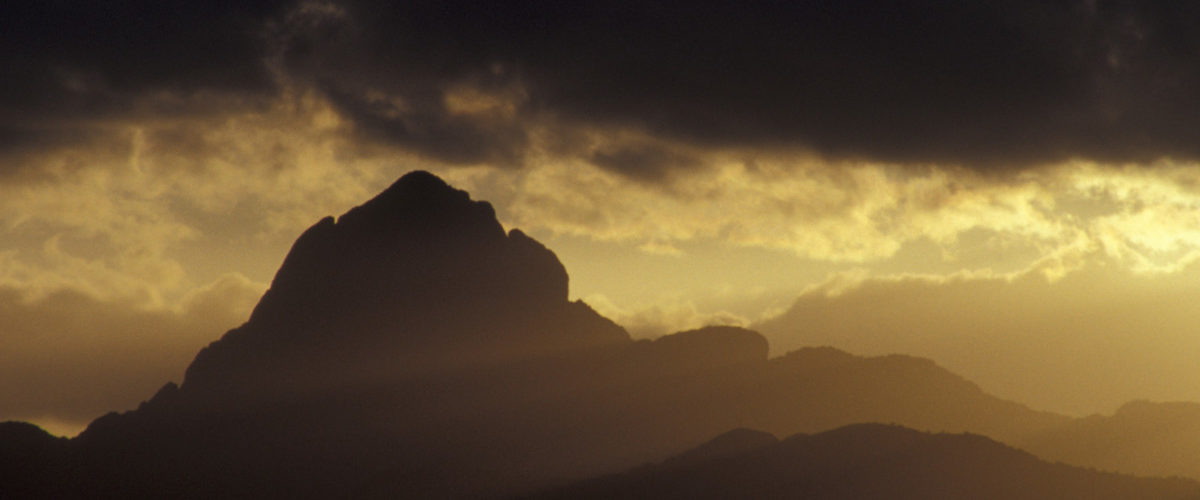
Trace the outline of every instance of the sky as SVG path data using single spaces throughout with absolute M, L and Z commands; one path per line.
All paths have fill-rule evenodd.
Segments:
M 394 2 L 347 0 L 258 2 L 28 2 L 0 7 L 0 419 L 27 419 L 68 435 L 105 412 L 131 409 L 169 379 L 178 381 L 195 351 L 245 319 L 297 235 L 325 215 L 344 213 L 412 169 L 426 169 L 493 205 L 506 228 L 520 228 L 555 251 L 571 275 L 571 294 L 643 338 L 713 323 L 761 328 L 777 354 L 805 345 L 832 345 L 859 354 L 903 353 L 926 356 L 996 394 L 1037 408 L 1071 414 L 1110 413 L 1128 399 L 1196 400 L 1200 391 L 1200 307 L 1200 81 L 1200 4 L 1167 1 L 829 2 Z

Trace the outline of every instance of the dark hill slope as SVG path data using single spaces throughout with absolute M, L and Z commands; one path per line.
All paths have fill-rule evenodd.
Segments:
M 0 498 L 53 498 L 64 494 L 59 484 L 69 471 L 67 462 L 68 440 L 51 435 L 33 424 L 21 422 L 0 422 Z
M 701 499 L 802 498 L 813 500 L 853 500 L 876 499 L 901 500 L 958 499 L 991 500 L 1089 500 L 1200 499 L 1200 484 L 1186 480 L 1135 478 L 1045 462 L 1029 454 L 976 435 L 927 434 L 900 427 L 864 423 L 813 435 L 792 437 L 777 443 L 761 443 L 746 451 L 716 455 L 705 459 L 673 460 L 619 474 L 590 480 L 532 497 L 538 499 Z

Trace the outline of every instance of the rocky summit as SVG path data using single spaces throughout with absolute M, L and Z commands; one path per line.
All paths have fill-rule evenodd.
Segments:
M 328 216 L 300 235 L 248 322 L 202 350 L 186 373 L 183 388 L 217 392 L 245 391 L 252 387 L 273 392 L 292 384 L 328 383 L 343 376 L 374 376 L 388 378 L 472 363 L 493 363 L 554 352 L 630 341 L 625 331 L 580 302 L 568 302 L 568 273 L 553 253 L 515 228 L 506 234 L 489 203 L 474 200 L 428 172 L 416 171 L 402 177 L 380 195 L 336 219 Z

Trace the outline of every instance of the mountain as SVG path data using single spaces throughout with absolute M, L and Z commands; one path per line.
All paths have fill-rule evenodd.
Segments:
M 554 351 L 630 341 L 625 331 L 579 302 L 568 302 L 568 274 L 552 252 L 516 229 L 506 234 L 489 203 L 470 200 L 466 192 L 453 189 L 432 174 L 418 171 L 405 175 L 377 197 L 337 218 L 325 217 L 298 238 L 248 322 L 201 351 L 186 372 L 183 389 L 227 395 L 231 392 L 276 392 L 286 387 L 341 386 L 349 376 L 394 378 L 399 371 L 415 376 L 423 371 L 445 369 L 448 365 L 487 364 Z
M 223 497 L 317 497 L 360 496 L 356 490 L 382 477 L 406 494 L 434 497 L 506 490 L 527 482 L 540 466 L 554 471 L 554 456 L 538 453 L 543 438 L 567 431 L 537 399 L 559 400 L 586 374 L 573 367 L 632 342 L 624 330 L 580 302 L 568 301 L 566 271 L 553 253 L 518 230 L 505 232 L 488 203 L 476 201 L 425 171 L 404 175 L 380 195 L 339 217 L 322 219 L 299 237 L 247 322 L 198 352 L 180 385 L 168 384 L 135 411 L 98 418 L 72 444 L 78 489 L 112 496 Z
M 404 175 L 380 195 L 338 217 L 321 220 L 299 237 L 249 320 L 198 352 L 180 384 L 169 383 L 134 411 L 100 417 L 73 441 L 49 441 L 29 427 L 15 424 L 0 434 L 4 462 L 0 497 L 205 498 L 477 498 L 515 495 L 668 458 L 733 428 L 762 429 L 776 435 L 822 432 L 855 422 L 891 422 L 922 430 L 981 433 L 1009 441 L 1063 426 L 1069 419 L 1000 400 L 928 360 L 903 356 L 859 357 L 829 348 L 805 348 L 772 360 L 763 335 L 738 327 L 710 327 L 639 341 L 580 301 L 568 300 L 568 274 L 553 253 L 518 230 L 504 231 L 490 206 L 422 171 Z M 708 451 L 737 450 L 758 438 L 736 435 Z
M 956 499 L 1035 500 L 1200 499 L 1200 483 L 1179 479 L 1151 479 L 1123 476 L 1041 461 L 1034 456 L 975 434 L 929 434 L 901 427 L 876 424 L 858 424 L 813 435 L 794 436 L 780 441 L 753 440 L 739 450 L 713 455 L 703 451 L 731 438 L 724 435 L 696 450 L 657 465 L 642 467 L 624 473 L 588 480 L 530 497 L 538 499 L 676 499 L 802 498 L 815 500 L 888 498 L 894 500 Z

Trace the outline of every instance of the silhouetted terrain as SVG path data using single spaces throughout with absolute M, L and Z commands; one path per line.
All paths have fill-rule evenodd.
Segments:
M 777 435 L 824 431 L 855 422 L 888 422 L 924 430 L 976 432 L 1011 441 L 1062 427 L 1068 419 L 1000 400 L 927 360 L 903 356 L 862 358 L 829 348 L 808 348 L 769 360 L 766 340 L 755 332 L 735 327 L 710 327 L 639 342 L 581 302 L 568 301 L 567 273 L 553 253 L 516 229 L 505 233 L 489 204 L 476 201 L 426 172 L 407 174 L 379 196 L 339 217 L 321 220 L 298 239 L 250 319 L 198 353 L 180 385 L 169 383 L 134 411 L 100 417 L 73 441 L 57 440 L 24 423 L 0 427 L 0 497 L 219 498 L 405 498 L 492 497 L 520 494 L 664 459 L 734 428 L 762 429 Z M 700 454 L 736 452 L 769 441 L 754 432 L 709 444 Z M 933 447 L 927 460 L 952 460 Z M 868 435 L 856 447 L 883 446 Z
M 959 499 L 1083 500 L 1128 499 L 1200 499 L 1200 484 L 1185 480 L 1134 478 L 1044 462 L 1031 455 L 977 435 L 928 434 L 900 427 L 875 424 L 858 424 L 814 435 L 799 435 L 775 443 L 757 438 L 744 449 L 697 458 L 689 458 L 712 444 L 658 465 L 643 467 L 625 473 L 593 479 L 531 497 L 541 499 L 609 499 L 613 498 L 686 499 L 798 498 L 817 500 L 885 498 L 894 500 Z M 729 440 L 728 435 L 713 441 Z
M 35 425 L 22 422 L 0 422 L 0 498 L 52 498 L 62 493 L 59 489 L 60 483 L 68 472 L 67 465 L 68 440 L 50 435 Z

